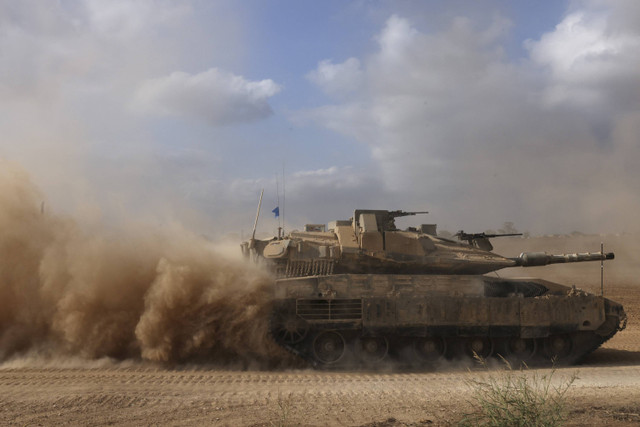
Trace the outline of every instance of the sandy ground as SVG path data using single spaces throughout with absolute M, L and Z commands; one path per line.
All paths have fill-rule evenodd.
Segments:
M 504 375 L 500 372 L 458 366 L 435 372 L 319 372 L 311 370 L 273 371 L 236 371 L 207 366 L 167 367 L 136 362 L 76 361 L 48 363 L 20 361 L 0 364 L 0 425 L 319 425 L 389 426 L 394 425 L 453 425 L 471 409 L 469 380 Z M 640 281 L 633 258 L 626 253 L 626 261 L 613 260 L 606 270 L 606 296 L 623 304 L 629 316 L 628 327 L 587 358 L 582 365 L 558 369 L 553 373 L 553 384 L 560 385 L 576 375 L 567 395 L 569 417 L 567 425 L 639 425 L 640 420 Z M 503 275 L 536 276 L 571 284 L 566 279 L 577 281 L 578 286 L 593 292 L 599 292 L 599 265 L 591 265 L 588 269 L 570 269 L 561 274 L 557 269 L 520 269 Z M 497 252 L 512 255 L 523 245 L 523 240 L 515 239 L 497 246 Z M 529 246 L 550 244 L 549 240 L 526 239 Z M 551 375 L 550 369 L 531 370 L 526 375 Z M 576 251 L 599 250 L 595 248 L 569 248 Z M 581 247 L 585 239 L 572 242 Z

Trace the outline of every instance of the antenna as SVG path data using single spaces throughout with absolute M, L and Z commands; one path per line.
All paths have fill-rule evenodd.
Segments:
M 261 204 L 264 191 L 264 188 L 262 188 L 260 196 L 257 211 L 255 220 L 253 230 L 251 241 L 255 241 L 255 236 L 258 220 L 260 212 Z
M 275 206 L 279 207 L 280 206 L 279 189 L 279 178 L 277 172 L 276 174 L 276 185 L 277 201 L 277 205 Z M 280 217 L 278 214 L 278 226 L 280 226 Z
M 285 225 L 285 165 L 283 161 L 282 176 L 283 174 L 283 197 L 282 216 L 282 231 L 284 237 L 285 231 L 284 233 Z
M 604 259 L 605 258 L 601 257 L 601 281 L 601 296 L 604 296 L 604 284 L 603 280 L 604 266 Z M 603 248 L 603 242 L 601 242 L 601 255 L 604 253 Z

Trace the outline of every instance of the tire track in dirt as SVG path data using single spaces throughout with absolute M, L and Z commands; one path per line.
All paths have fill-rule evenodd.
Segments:
M 143 420 L 143 424 L 161 422 L 184 424 L 200 422 L 243 423 L 260 422 L 265 416 L 273 418 L 283 402 L 291 407 L 292 416 L 303 417 L 312 423 L 321 424 L 328 419 L 352 424 L 393 416 L 420 417 L 421 415 L 435 417 L 438 410 L 459 411 L 468 397 L 467 380 L 492 374 L 481 371 L 466 372 L 378 374 L 372 373 L 319 373 L 311 371 L 278 372 L 190 371 L 138 370 L 111 368 L 86 370 L 76 369 L 0 369 L 0 424 L 25 424 L 50 423 L 60 421 L 92 425 Z M 640 366 L 611 366 L 606 368 L 585 366 L 564 368 L 557 371 L 562 379 L 577 371 L 578 377 L 574 384 L 574 391 L 586 398 L 597 399 L 598 394 L 615 392 L 640 397 Z M 531 372 L 549 373 L 549 369 Z

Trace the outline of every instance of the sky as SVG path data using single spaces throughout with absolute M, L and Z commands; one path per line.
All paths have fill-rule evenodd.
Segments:
M 0 163 L 20 165 L 41 190 L 47 209 L 95 222 L 114 223 L 134 219 L 160 226 L 177 223 L 211 238 L 237 233 L 246 237 L 251 231 L 261 188 L 265 191 L 258 232 L 274 233 L 283 217 L 275 219 L 271 211 L 278 203 L 288 229 L 350 217 L 354 209 L 399 209 L 431 212 L 417 222 L 439 223 L 439 229 L 473 232 L 499 228 L 508 220 L 520 230 L 538 234 L 581 232 L 638 232 L 640 203 L 640 2 L 633 0 L 538 1 L 345 1 L 65 0 L 0 0 Z

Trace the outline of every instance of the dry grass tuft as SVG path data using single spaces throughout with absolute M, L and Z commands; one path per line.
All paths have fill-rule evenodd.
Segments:
M 291 393 L 290 393 L 285 397 L 279 392 L 276 403 L 278 407 L 274 410 L 275 420 L 270 422 L 271 427 L 284 427 L 292 425 L 290 418 L 290 414 L 293 407 L 293 397 Z
M 469 380 L 467 384 L 472 392 L 471 404 L 475 408 L 472 413 L 465 415 L 459 424 L 463 426 L 558 426 L 563 424 L 567 417 L 565 399 L 566 394 L 577 377 L 577 372 L 566 380 L 553 382 L 555 368 L 547 373 L 543 374 L 525 369 L 514 370 L 509 362 L 503 358 L 506 370 L 477 379 Z M 488 370 L 485 361 L 477 355 L 477 360 Z

